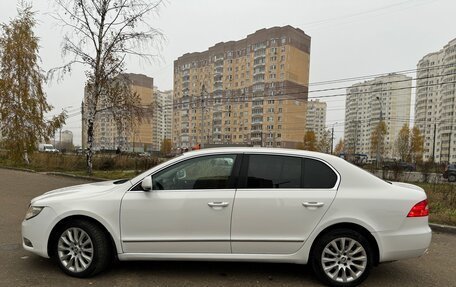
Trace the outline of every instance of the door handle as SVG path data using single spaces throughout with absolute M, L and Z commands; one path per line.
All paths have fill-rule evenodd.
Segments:
M 210 207 L 216 208 L 219 207 L 225 207 L 229 205 L 229 202 L 209 202 L 208 205 Z
M 301 204 L 305 207 L 313 207 L 318 208 L 324 206 L 324 203 L 322 202 L 304 202 Z

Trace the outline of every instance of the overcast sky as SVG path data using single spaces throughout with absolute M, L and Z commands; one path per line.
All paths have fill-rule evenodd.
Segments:
M 456 0 L 379 0 L 233 0 L 229 1 L 211 0 L 170 0 L 160 10 L 159 14 L 149 20 L 166 35 L 166 40 L 161 50 L 161 59 L 152 64 L 145 64 L 134 58 L 128 60 L 128 72 L 145 74 L 154 78 L 154 83 L 161 90 L 172 89 L 173 77 L 173 60 L 185 53 L 190 52 L 203 51 L 217 43 L 241 39 L 261 28 L 289 25 L 300 28 L 311 37 L 311 50 L 310 83 L 406 70 L 415 69 L 418 61 L 426 54 L 440 49 L 456 36 Z M 35 32 L 40 39 L 42 68 L 46 70 L 60 65 L 64 62 L 60 55 L 61 38 L 64 33 L 48 13 L 54 11 L 53 0 L 34 0 L 33 5 L 39 24 Z M 54 107 L 56 113 L 66 106 L 70 112 L 79 108 L 83 97 L 84 75 L 82 68 L 77 68 L 62 81 L 48 83 L 46 89 L 48 100 Z M 340 137 L 343 131 L 344 109 L 344 97 L 328 98 L 327 124 L 329 128 L 335 123 L 336 136 Z M 2 8 L 0 12 L 0 22 L 5 23 L 16 15 L 16 0 L 2 0 Z M 75 144 L 80 144 L 81 136 L 81 116 L 75 116 L 68 119 L 66 129 L 73 131 Z M 345 87 L 354 82 L 343 82 L 334 86 Z M 310 90 L 321 89 L 329 86 L 311 86 Z M 310 93 L 311 98 L 322 94 Z

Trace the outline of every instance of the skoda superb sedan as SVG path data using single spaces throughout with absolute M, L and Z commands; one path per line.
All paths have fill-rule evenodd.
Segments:
M 33 199 L 22 224 L 23 248 L 41 256 L 53 258 L 64 272 L 72 276 L 87 277 L 106 269 L 114 257 L 120 260 L 203 260 L 287 262 L 311 265 L 317 277 L 330 286 L 356 286 L 364 280 L 373 266 L 383 262 L 422 256 L 431 242 L 431 231 L 428 225 L 428 203 L 424 190 L 411 184 L 386 182 L 336 156 L 297 150 L 254 148 L 216 148 L 187 153 L 157 166 L 132 179 L 88 184 L 54 190 Z

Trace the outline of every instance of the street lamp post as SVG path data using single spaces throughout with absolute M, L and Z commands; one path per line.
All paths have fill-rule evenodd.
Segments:
M 380 97 L 377 96 L 376 98 L 379 102 L 380 106 L 380 115 L 378 131 L 376 131 L 380 134 L 377 134 L 377 150 L 376 161 L 377 169 L 379 168 L 380 154 L 380 148 L 379 150 L 380 144 L 380 140 L 384 140 L 379 138 L 381 137 L 380 125 L 383 120 L 382 109 L 382 103 Z

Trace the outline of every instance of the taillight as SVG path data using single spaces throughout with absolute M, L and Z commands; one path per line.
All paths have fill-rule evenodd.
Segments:
M 419 217 L 428 216 L 429 214 L 429 210 L 428 203 L 427 199 L 418 203 L 414 206 L 412 208 L 408 214 L 407 217 Z

